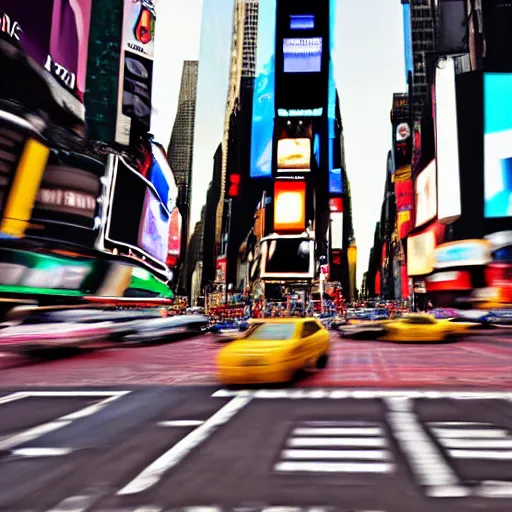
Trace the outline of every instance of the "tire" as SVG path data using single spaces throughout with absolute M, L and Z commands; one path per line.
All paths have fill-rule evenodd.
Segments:
M 328 365 L 329 359 L 329 355 L 327 354 L 323 354 L 323 355 L 319 357 L 316 363 L 316 368 L 319 369 L 325 369 Z

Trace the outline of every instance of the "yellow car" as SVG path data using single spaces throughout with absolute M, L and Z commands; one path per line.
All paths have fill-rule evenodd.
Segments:
M 229 385 L 283 383 L 292 381 L 301 370 L 313 368 L 323 368 L 327 365 L 330 345 L 328 332 L 320 322 L 314 318 L 284 318 L 282 319 L 272 319 L 253 322 L 250 328 L 243 336 L 226 346 L 219 352 L 217 362 L 218 376 L 222 383 Z
M 474 328 L 475 323 L 467 322 L 453 322 L 449 320 L 439 320 L 430 315 L 424 314 L 411 314 L 385 323 L 383 326 L 383 334 L 377 338 L 382 341 L 401 342 L 434 342 L 450 340 L 461 336 L 470 334 L 470 329 Z

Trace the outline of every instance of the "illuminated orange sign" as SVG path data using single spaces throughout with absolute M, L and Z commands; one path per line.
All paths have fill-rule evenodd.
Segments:
M 275 201 L 274 212 L 274 232 L 278 232 L 304 231 L 305 227 L 305 209 L 306 185 L 304 181 L 275 181 L 274 197 Z

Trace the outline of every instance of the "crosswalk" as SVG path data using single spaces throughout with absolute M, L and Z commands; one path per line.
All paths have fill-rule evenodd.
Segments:
M 296 472 L 343 473 L 391 473 L 394 469 L 394 464 L 391 453 L 388 448 L 388 442 L 382 426 L 377 423 L 362 421 L 350 421 L 318 422 L 313 421 L 301 423 L 295 426 L 286 441 L 286 446 L 281 452 L 278 462 L 274 465 L 274 470 L 279 473 Z
M 507 430 L 495 425 L 489 423 L 469 422 L 430 422 L 428 427 L 436 439 L 447 452 L 449 456 L 455 459 L 462 459 L 485 460 L 489 461 L 496 460 L 512 460 L 512 437 Z

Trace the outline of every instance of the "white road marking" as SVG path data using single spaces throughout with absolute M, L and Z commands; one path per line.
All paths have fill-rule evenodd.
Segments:
M 198 426 L 204 423 L 204 421 L 198 420 L 178 420 L 174 421 L 163 421 L 158 423 L 158 426 L 165 427 L 191 427 Z
M 25 398 L 27 396 L 25 393 L 21 392 L 17 392 L 1 397 L 0 398 L 0 405 L 1 405 L 15 401 Z
M 390 410 L 387 414 L 393 432 L 410 463 L 412 470 L 421 486 L 426 487 L 426 492 L 429 497 L 465 497 L 470 495 L 470 490 L 461 485 L 456 475 L 449 465 L 445 462 L 442 455 L 431 441 L 413 412 L 410 400 L 406 398 L 389 398 L 385 400 Z
M 358 463 L 350 462 L 352 463 L 322 462 L 294 462 L 287 461 L 277 463 L 274 468 L 276 472 L 320 472 L 335 473 L 339 472 L 362 473 L 390 473 L 393 469 L 394 465 L 390 463 L 374 463 L 366 462 Z
M 490 428 L 482 429 L 459 429 L 437 428 L 435 427 L 431 429 L 437 437 L 445 439 L 453 438 L 457 439 L 468 438 L 472 439 L 491 438 L 506 438 L 508 435 L 508 431 L 501 429 L 488 429 Z
M 512 439 L 507 440 L 507 439 L 453 439 L 454 438 L 444 439 L 440 438 L 439 441 L 445 448 L 454 449 L 473 449 L 477 450 L 482 449 L 512 449 Z
M 454 421 L 456 422 L 429 422 L 429 426 L 436 428 L 439 427 L 462 427 L 460 426 L 467 427 L 490 427 L 493 425 L 489 423 L 473 422 L 460 422 Z
M 69 391 L 29 391 L 23 392 L 24 395 L 32 397 L 99 397 L 120 397 L 128 394 L 132 391 L 88 391 L 73 390 Z
M 323 446 L 321 447 L 329 446 L 338 447 L 342 446 L 359 447 L 383 447 L 387 446 L 386 440 L 382 438 L 333 438 L 311 437 L 298 437 L 288 439 L 288 445 L 294 447 L 308 447 Z
M 201 425 L 195 429 L 145 469 L 133 480 L 117 493 L 119 495 L 126 495 L 140 493 L 156 484 L 163 475 L 163 474 L 176 465 L 191 451 L 206 439 L 211 436 L 216 429 L 227 422 L 252 400 L 250 396 L 242 397 L 235 397 Z
M 480 484 L 475 490 L 474 494 L 479 497 L 488 498 L 512 498 L 512 482 L 494 481 L 485 481 Z
M 16 449 L 11 452 L 13 455 L 17 456 L 34 458 L 39 457 L 44 457 L 63 456 L 73 452 L 72 448 L 22 448 L 20 449 Z
M 98 497 L 98 495 L 91 493 L 72 497 L 65 499 L 54 508 L 48 512 L 84 512 L 91 507 Z
M 448 453 L 452 458 L 467 459 L 497 460 L 512 460 L 512 451 L 502 451 L 468 450 L 462 450 L 456 449 L 454 450 L 449 450 Z
M 71 424 L 74 420 L 86 417 L 96 413 L 114 401 L 129 393 L 127 390 L 123 392 L 114 392 L 107 395 L 105 392 L 81 392 L 88 394 L 86 396 L 96 396 L 101 397 L 106 396 L 109 397 L 97 403 L 61 417 L 55 420 L 29 429 L 25 431 L 0 440 L 0 450 L 7 450 L 34 440 L 42 436 Z M 45 392 L 27 392 L 24 397 L 43 396 L 56 396 Z M 61 395 L 69 392 L 57 392 L 59 396 L 80 396 L 80 392 L 77 394 Z M 89 393 L 97 393 L 96 395 Z
M 453 391 L 405 390 L 394 390 L 390 391 L 386 390 L 342 390 L 322 389 L 318 390 L 306 389 L 297 389 L 265 390 L 261 391 L 255 390 L 242 390 L 238 391 L 221 389 L 212 394 L 213 397 L 226 398 L 230 398 L 240 396 L 248 396 L 259 399 L 362 399 L 395 398 L 428 399 L 481 400 L 479 399 L 494 400 L 512 400 L 512 392 L 482 392 L 478 391 L 460 392 Z
M 383 434 L 382 429 L 378 427 L 360 427 L 356 428 L 350 427 L 306 427 L 308 428 L 299 427 L 294 430 L 294 435 L 301 436 L 379 436 Z
M 295 449 L 287 449 L 282 452 L 281 456 L 283 459 L 302 460 L 324 460 L 328 459 L 371 460 L 389 460 L 389 454 L 387 450 L 317 450 Z

